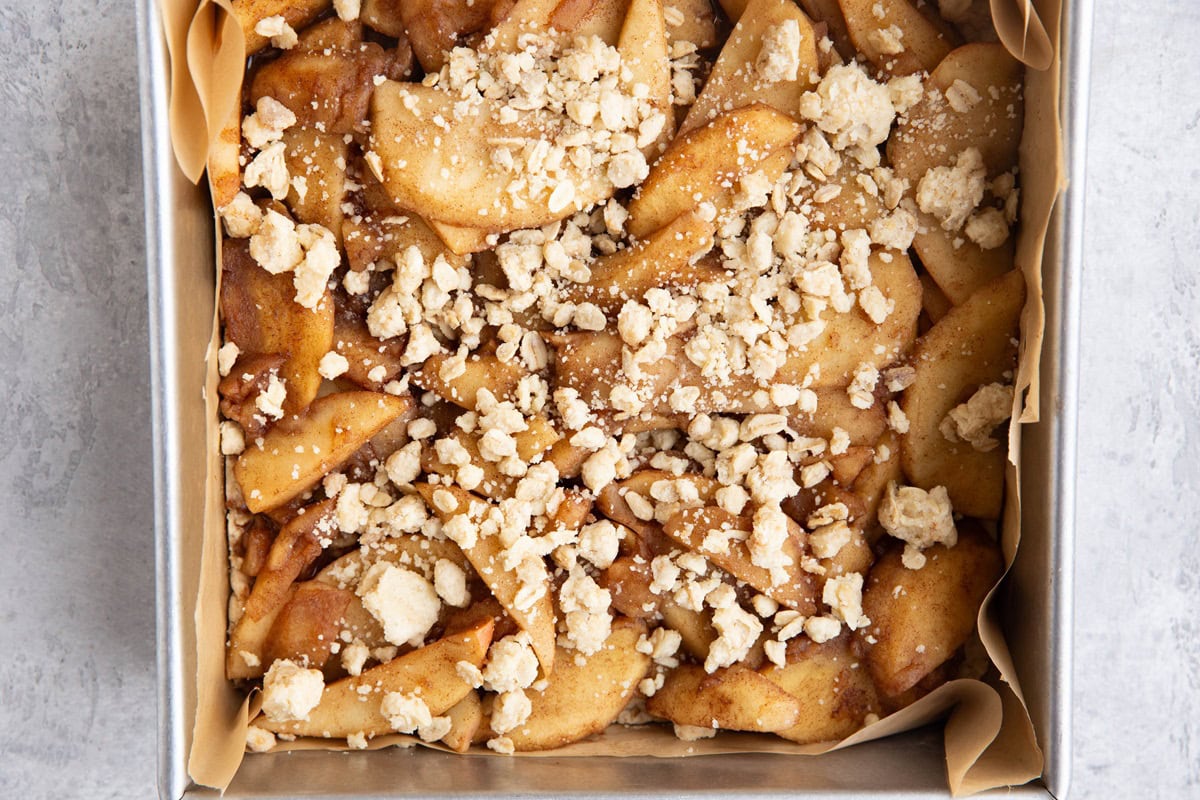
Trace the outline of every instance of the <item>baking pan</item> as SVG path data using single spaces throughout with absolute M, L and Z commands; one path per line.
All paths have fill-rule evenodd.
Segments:
M 171 151 L 167 113 L 169 66 L 155 0 L 137 0 L 154 440 L 159 730 L 158 789 L 164 799 L 217 796 L 217 792 L 192 784 L 186 770 L 195 707 L 195 663 L 191 660 L 205 486 L 190 476 L 203 475 L 205 453 L 185 451 L 178 442 L 204 428 L 204 362 L 214 313 L 213 294 L 182 296 L 175 274 L 213 274 L 213 218 L 206 189 L 192 185 L 179 171 Z M 510 797 L 788 797 L 825 798 L 870 795 L 911 798 L 947 796 L 941 726 L 930 727 L 818 757 L 745 754 L 676 759 L 632 758 L 560 758 L 514 759 L 452 756 L 422 749 L 362 753 L 304 752 L 247 758 L 225 796 L 232 798 L 304 797 L 319 798 L 499 796 Z M 1070 778 L 1072 600 L 1078 308 L 1092 2 L 1081 0 L 1065 8 L 1062 110 L 1069 184 L 1050 224 L 1045 272 L 1046 331 L 1041 380 L 1041 423 L 1022 428 L 1024 463 L 1021 549 L 1007 581 L 1004 601 L 1009 638 L 1032 720 L 1045 755 L 1045 777 L 1023 787 L 1002 791 L 1008 796 L 1064 798 Z

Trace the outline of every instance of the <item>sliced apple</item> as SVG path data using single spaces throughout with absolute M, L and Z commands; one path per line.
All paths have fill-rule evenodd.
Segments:
M 450 730 L 441 740 L 446 746 L 457 752 L 462 753 L 468 750 L 476 735 L 484 725 L 484 715 L 480 698 L 478 692 L 472 690 L 460 701 L 448 710 L 446 714 L 450 719 L 451 726 Z
M 706 659 L 712 643 L 718 638 L 718 634 L 711 620 L 712 614 L 711 610 L 698 611 L 681 606 L 669 598 L 663 598 L 660 603 L 660 610 L 665 626 L 679 633 L 682 641 L 681 646 L 685 652 L 701 662 Z
M 347 359 L 348 365 L 344 378 L 365 389 L 380 391 L 389 382 L 398 378 L 403 370 L 402 357 L 407 339 L 403 336 L 380 341 L 372 336 L 363 317 L 347 308 L 339 308 L 335 316 L 333 350 Z M 382 375 L 376 370 L 380 367 L 384 368 Z
M 702 555 L 722 569 L 781 604 L 807 615 L 814 613 L 817 607 L 817 585 L 813 576 L 801 568 L 802 550 L 799 527 L 792 523 L 793 533 L 783 545 L 783 552 L 791 558 L 793 564 L 783 568 L 788 577 L 782 583 L 774 584 L 769 570 L 753 564 L 749 548 L 744 539 L 749 536 L 752 527 L 750 518 L 736 516 L 716 506 L 682 509 L 666 521 L 663 527 L 665 533 L 685 548 Z M 720 534 L 736 534 L 727 538 L 728 544 L 724 549 L 705 546 L 706 538 L 713 532 Z M 736 532 L 742 532 L 740 539 Z
M 680 42 L 692 43 L 699 50 L 703 51 L 714 47 L 720 42 L 717 15 L 710 0 L 671 0 L 667 5 L 677 9 L 682 20 L 673 16 L 667 23 L 666 31 L 669 44 L 673 45 Z
M 344 609 L 338 634 L 348 636 L 350 641 L 358 640 L 369 648 L 384 647 L 390 644 L 385 637 L 383 627 L 375 617 L 363 606 L 361 598 L 353 592 L 367 564 L 360 551 L 354 550 L 331 562 L 314 577 L 313 581 L 321 584 L 351 591 L 349 601 Z M 352 579 L 346 579 L 348 570 L 354 570 Z M 432 568 L 424 575 L 431 579 Z
M 362 0 L 359 19 L 372 29 L 387 36 L 397 38 L 407 35 L 406 27 L 402 15 L 402 7 L 410 4 L 400 2 L 400 0 Z
M 625 479 L 611 483 L 601 490 L 597 498 L 597 509 L 607 518 L 631 529 L 636 535 L 636 541 L 626 541 L 623 550 L 647 558 L 671 551 L 674 547 L 673 541 L 663 533 L 661 522 L 683 507 L 709 505 L 715 502 L 715 496 L 720 484 L 713 478 L 698 474 L 687 474 L 677 477 L 668 472 L 650 469 L 641 469 Z M 647 500 L 652 498 L 652 486 L 661 480 L 680 481 L 690 484 L 697 496 L 697 500 L 684 503 L 655 503 L 655 519 L 643 520 L 634 514 L 627 499 L 631 493 L 638 495 Z
M 902 465 L 913 484 L 926 489 L 945 485 L 955 512 L 974 517 L 996 520 L 1001 512 L 1006 448 L 1002 446 L 983 453 L 967 442 L 950 442 L 938 427 L 953 408 L 968 399 L 979 386 L 996 382 L 1008 382 L 1004 376 L 1015 368 L 1015 342 L 1025 297 L 1024 278 L 1015 270 L 985 286 L 960 305 L 955 307 L 920 339 L 911 359 L 916 371 L 915 382 L 905 391 L 900 405 L 910 421 L 909 431 L 903 436 Z
M 601 572 L 597 580 L 599 585 L 610 592 L 612 599 L 612 611 L 628 617 L 638 619 L 654 619 L 660 610 L 660 598 L 649 590 L 652 577 L 650 565 L 645 559 L 629 556 L 620 556 L 608 567 Z M 631 538 L 637 538 L 631 531 L 625 534 Z
M 990 178 L 1015 168 L 1023 125 L 1022 67 L 1001 45 L 980 43 L 963 46 L 950 53 L 930 76 L 926 97 L 905 115 L 887 148 L 896 172 L 916 187 L 929 169 L 950 164 L 968 146 L 979 149 Z M 1014 243 L 1012 236 L 1000 247 L 984 250 L 958 231 L 945 231 L 932 216 L 922 215 L 914 246 L 926 269 L 953 304 L 961 303 L 977 289 L 1013 267 Z M 957 108 L 948 101 L 947 92 L 958 92 Z
M 477 667 L 482 666 L 491 642 L 494 623 L 488 619 L 467 630 L 453 634 L 365 671 L 360 675 L 345 678 L 326 685 L 320 702 L 305 720 L 275 722 L 261 715 L 251 724 L 276 732 L 302 736 L 343 737 L 360 732 L 367 735 L 381 735 L 392 731 L 390 723 L 380 710 L 384 695 L 394 692 L 419 695 L 434 716 L 441 716 L 472 692 L 472 688 L 457 672 L 456 665 L 463 660 Z
M 255 104 L 264 96 L 270 96 L 290 109 L 296 116 L 299 124 L 339 136 L 364 131 L 375 77 L 381 75 L 394 79 L 407 77 L 411 63 L 411 54 L 407 49 L 386 51 L 377 43 L 365 42 L 348 49 L 335 47 L 313 50 L 296 47 L 256 68 L 249 83 L 249 101 Z
M 520 49 L 518 41 L 521 34 L 536 33 L 540 34 L 552 30 L 563 31 L 585 11 L 588 6 L 584 3 L 555 0 L 516 0 L 502 18 L 497 21 L 478 48 L 483 53 L 514 53 Z M 558 25 L 553 24 L 560 5 L 565 6 L 557 16 Z
M 283 419 L 267 432 L 259 443 L 249 443 L 232 470 L 250 511 L 257 513 L 276 508 L 297 497 L 320 481 L 326 473 L 340 464 L 380 430 L 405 411 L 412 402 L 411 398 L 364 391 L 334 393 L 314 400 L 303 416 Z
M 697 665 L 683 664 L 667 673 L 663 686 L 646 702 L 647 710 L 676 724 L 698 727 L 745 731 L 776 732 L 791 728 L 801 720 L 801 701 L 772 682 L 747 667 L 736 665 L 720 669 L 710 674 Z
M 446 437 L 461 446 L 466 452 L 472 464 L 479 467 L 483 474 L 481 482 L 471 490 L 493 501 L 512 496 L 517 479 L 501 473 L 498 464 L 484 459 L 480 453 L 478 437 L 456 430 L 448 433 Z M 434 448 L 425 448 L 422 453 L 422 468 L 426 473 L 446 476 L 453 479 L 459 469 L 456 465 L 443 463 Z
M 679 475 L 663 470 L 651 469 L 639 469 L 627 478 L 612 485 L 616 487 L 619 496 L 631 491 L 650 498 L 653 485 L 664 480 L 689 484 L 694 489 L 700 504 L 715 502 L 715 496 L 721 485 L 715 478 L 698 473 L 686 473 Z
M 257 574 L 254 586 L 245 604 L 245 616 L 256 621 L 281 607 L 289 588 L 304 569 L 308 567 L 322 552 L 321 538 L 328 538 L 336 528 L 334 520 L 334 500 L 325 500 L 305 507 L 282 528 L 274 541 L 264 564 Z
M 628 231 L 635 237 L 644 238 L 706 201 L 718 206 L 727 205 L 731 190 L 738 178 L 755 170 L 761 161 L 794 141 L 801 131 L 801 126 L 787 115 L 763 103 L 754 103 L 720 115 L 709 123 L 675 139 L 654 165 L 629 205 Z
M 241 189 L 242 179 L 241 165 L 239 160 L 241 152 L 241 107 L 234 110 L 230 118 L 209 147 L 207 161 L 207 171 L 213 206 L 219 210 L 231 202 Z
M 354 590 L 364 572 L 373 564 L 382 562 L 394 564 L 421 574 L 432 582 L 437 561 L 446 560 L 458 566 L 472 576 L 473 572 L 469 563 L 459 548 L 448 540 L 436 540 L 417 534 L 393 534 L 349 552 L 327 565 L 314 577 L 313 582 L 341 589 Z M 341 624 L 338 632 L 349 637 L 348 641 L 359 640 L 370 648 L 383 647 L 389 644 L 378 621 L 363 605 L 360 597 L 351 591 L 348 602 L 342 612 Z
M 761 675 L 800 701 L 800 713 L 797 722 L 792 727 L 776 732 L 779 736 L 802 744 L 841 740 L 861 728 L 867 715 L 880 711 L 870 674 L 850 646 L 850 636 L 842 636 L 819 645 L 806 638 L 796 638 L 789 642 L 787 664 L 782 667 L 772 665 L 758 670 Z
M 493 355 L 470 355 L 465 362 L 465 371 L 452 378 L 442 378 L 442 367 L 450 357 L 444 354 L 431 356 L 412 376 L 413 382 L 425 390 L 430 391 L 447 401 L 466 409 L 475 410 L 479 389 L 488 388 L 499 400 L 508 400 L 515 397 L 516 388 L 521 379 L 528 374 L 522 367 L 510 362 L 503 362 Z
M 859 52 L 878 70 L 894 75 L 905 75 L 918 72 L 931 72 L 957 43 L 957 33 L 934 12 L 924 13 L 908 0 L 840 0 L 840 5 L 849 37 Z
M 372 102 L 372 149 L 382 157 L 384 183 L 391 197 L 403 208 L 419 210 L 428 221 L 494 232 L 541 226 L 607 198 L 613 187 L 595 171 L 584 172 L 569 162 L 558 176 L 558 181 L 570 181 L 575 190 L 573 201 L 551 211 L 549 185 L 513 193 L 507 188 L 517 177 L 492 164 L 490 157 L 495 148 L 489 142 L 499 139 L 523 140 L 543 136 L 552 124 L 547 114 L 526 114 L 516 123 L 500 124 L 494 103 L 484 103 L 474 116 L 458 121 L 454 112 L 456 97 L 442 90 L 417 84 L 386 82 L 375 89 Z
M 705 281 L 724 281 L 728 273 L 711 262 L 696 260 L 712 247 L 716 221 L 705 220 L 694 211 L 688 211 L 645 239 L 610 255 L 601 256 L 590 266 L 591 276 L 587 283 L 569 285 L 565 298 L 574 303 L 592 302 L 611 314 L 617 313 L 627 300 L 641 300 L 650 289 L 664 287 L 682 288 L 693 287 Z
M 419 63 L 426 72 L 436 72 L 444 65 L 446 53 L 458 44 L 463 38 L 486 29 L 490 23 L 494 2 L 490 0 L 366 0 L 363 9 L 364 19 L 375 28 L 372 20 L 380 21 L 384 14 L 381 7 L 393 7 L 386 20 L 394 29 L 396 17 L 400 23 L 400 35 L 406 34 Z
M 811 182 L 796 193 L 797 203 L 812 222 L 813 227 L 841 232 L 853 229 L 868 229 L 873 221 L 885 216 L 887 212 L 877 193 L 868 192 L 857 179 L 862 173 L 857 169 L 848 165 L 820 183 Z M 840 190 L 835 196 L 820 203 L 814 201 L 813 196 L 820 188 L 838 186 Z
M 556 659 L 557 666 L 543 690 L 528 690 L 532 711 L 526 722 L 506 734 L 518 751 L 546 750 L 565 745 L 601 731 L 614 721 L 636 692 L 638 683 L 647 673 L 651 665 L 651 657 L 636 650 L 637 642 L 647 629 L 643 623 L 625 618 L 617 618 L 601 650 L 579 661 L 573 651 L 560 650 Z
M 874 562 L 874 554 L 857 518 L 849 525 L 850 539 L 833 557 L 820 559 L 819 563 L 826 572 L 820 581 L 822 592 L 827 579 L 855 573 L 865 574 Z
M 548 110 L 526 112 L 512 122 L 500 122 L 497 101 L 486 100 L 465 117 L 455 111 L 459 98 L 439 88 L 388 81 L 375 88 L 372 101 L 372 148 L 382 159 L 383 182 L 398 205 L 417 210 L 429 221 L 470 229 L 497 232 L 542 226 L 608 199 L 616 189 L 602 168 L 589 164 L 581 167 L 569 158 L 544 180 L 510 173 L 492 162 L 497 140 L 544 141 L 566 119 Z M 632 78 L 647 85 L 653 102 L 661 102 L 670 77 L 661 18 L 661 0 L 634 0 L 629 13 L 646 27 L 624 34 L 619 48 Z M 518 33 L 536 22 L 545 31 L 548 10 L 553 10 L 553 0 L 521 0 L 486 40 L 485 48 L 504 50 L 514 46 Z M 552 191 L 571 188 L 565 200 Z M 651 29 L 656 10 L 658 21 L 657 34 Z
M 245 51 L 247 55 L 253 54 L 270 43 L 269 38 L 258 33 L 255 29 L 259 22 L 272 16 L 281 16 L 293 29 L 301 29 L 309 24 L 331 5 L 331 0 L 234 0 L 232 7 L 234 14 L 242 28 L 245 39 Z
M 751 0 L 724 44 L 700 93 L 680 128 L 680 132 L 685 134 L 706 124 L 721 113 L 757 102 L 764 103 L 800 121 L 799 106 L 801 95 L 812 86 L 818 76 L 818 55 L 816 38 L 810 19 L 790 0 Z M 795 77 L 767 81 L 756 65 L 764 45 L 764 37 L 772 28 L 789 22 L 796 24 L 800 35 L 797 71 Z
M 833 315 L 823 331 L 800 352 L 790 356 L 775 378 L 777 382 L 802 383 L 814 365 L 819 365 L 820 377 L 815 386 L 846 386 L 859 365 L 865 363 L 881 369 L 908 351 L 914 339 L 922 298 L 921 284 L 908 257 L 894 251 L 874 251 L 868 261 L 873 283 L 895 305 L 890 315 L 881 324 L 875 324 L 857 307 L 848 313 Z
M 869 646 L 867 660 L 876 684 L 885 695 L 894 696 L 910 689 L 954 654 L 975 628 L 979 609 L 985 596 L 1000 578 L 1004 565 L 999 546 L 975 524 L 960 525 L 957 544 L 951 547 L 936 545 L 924 551 L 926 562 L 919 570 L 907 569 L 902 562 L 902 549 L 897 543 L 886 552 L 872 569 L 863 592 L 863 610 L 872 623 L 858 633 Z
M 429 222 L 429 227 L 435 231 L 451 252 L 457 255 L 464 255 L 476 253 L 489 248 L 489 232 L 481 229 L 461 227 L 439 222 Z
M 269 664 L 278 659 L 289 659 L 303 662 L 314 668 L 322 668 L 332 655 L 332 649 L 342 628 L 342 619 L 354 596 L 352 592 L 313 581 L 307 581 L 298 585 L 295 592 L 279 611 L 269 633 L 262 663 Z
M 465 570 L 470 570 L 470 565 L 463 553 L 454 543 L 444 539 L 433 539 L 421 534 L 393 533 L 388 536 L 344 555 L 324 568 L 314 579 L 343 588 L 341 578 L 349 572 L 355 575 L 355 579 L 373 563 L 386 562 L 412 569 L 432 580 L 435 562 L 446 559 Z
M 739 21 L 747 6 L 749 0 L 719 0 L 719 4 L 722 10 L 731 22 L 735 23 Z
M 564 491 L 563 499 L 550 517 L 550 529 L 577 531 L 584 525 L 593 507 L 594 503 L 590 493 L 584 490 L 575 488 L 569 488 Z
M 961 233 L 945 231 L 932 216 L 922 214 L 919 218 L 919 228 L 912 244 L 925 268 L 947 300 L 954 304 L 962 303 L 979 288 L 1014 268 L 1015 238 L 1011 235 L 1000 247 L 984 250 Z M 934 312 L 938 308 L 934 299 Z
M 497 500 L 512 496 L 519 479 L 501 472 L 499 463 L 483 458 L 480 452 L 480 434 L 454 430 L 446 436 L 458 442 L 469 454 L 471 462 L 483 471 L 483 479 L 475 491 L 490 499 Z M 528 429 L 513 434 L 518 457 L 527 463 L 540 456 L 561 437 L 545 417 L 535 416 L 527 419 Z M 422 467 L 428 472 L 449 476 L 457 475 L 457 466 L 443 463 L 433 448 L 427 448 L 422 455 Z
M 630 0 L 617 46 L 622 55 L 623 65 L 631 71 L 628 83 L 632 85 L 644 85 L 648 90 L 647 98 L 654 109 L 663 115 L 665 122 L 657 139 L 643 146 L 642 153 L 651 161 L 674 136 L 674 114 L 672 106 L 671 65 L 663 4 L 663 0 Z
M 597 510 L 609 519 L 633 530 L 642 542 L 660 543 L 669 546 L 670 542 L 661 531 L 661 525 L 653 520 L 642 520 L 633 513 L 625 498 L 627 491 L 621 486 L 621 482 L 613 482 L 603 488 L 598 494 L 596 506 Z
M 573 15 L 571 20 L 564 20 L 557 13 L 553 20 L 556 30 L 570 30 L 573 37 L 584 36 L 597 36 L 607 44 L 616 46 L 630 5 L 630 0 L 593 0 L 580 17 Z M 560 6 L 578 6 L 578 3 L 566 2 Z
M 613 191 L 612 184 L 596 170 L 582 171 L 570 161 L 563 166 L 554 183 L 570 182 L 574 188 L 573 200 L 550 209 L 551 186 L 526 182 L 523 191 L 511 192 L 507 188 L 518 177 L 492 165 L 493 140 L 542 138 L 551 123 L 547 115 L 530 113 L 511 125 L 496 122 L 494 104 L 483 103 L 477 117 L 457 122 L 454 113 L 455 97 L 443 91 L 418 84 L 386 82 L 375 90 L 373 102 L 373 148 L 383 159 L 384 184 L 397 203 L 406 208 L 420 210 L 429 221 L 494 232 L 542 226 L 607 199 Z M 434 119 L 456 120 L 444 130 Z
M 315 308 L 310 310 L 294 302 L 296 290 L 290 273 L 273 275 L 260 267 L 250 255 L 247 240 L 227 240 L 222 244 L 221 308 L 225 324 L 225 337 L 236 344 L 244 354 L 279 354 L 285 357 L 278 376 L 286 382 L 287 393 L 283 408 L 286 414 L 301 413 L 317 395 L 322 379 L 318 371 L 320 359 L 332 348 L 334 324 L 334 303 L 328 290 Z
M 538 560 L 533 583 L 540 583 L 544 590 L 533 603 L 521 602 L 526 583 L 515 572 L 504 568 L 504 549 L 498 536 L 479 536 L 474 547 L 462 548 L 466 557 L 497 600 L 509 615 L 531 638 L 531 646 L 546 676 L 553 672 L 555 661 L 555 616 L 549 573 L 543 561 Z M 438 486 L 423 483 L 415 485 L 431 509 L 445 522 L 460 514 L 469 513 L 473 505 L 481 505 L 482 501 L 457 486 Z M 455 511 L 443 511 L 433 501 L 434 491 L 450 491 L 457 502 Z
M 873 447 L 861 445 L 851 445 L 845 452 L 830 456 L 829 460 L 832 470 L 832 478 L 838 483 L 844 486 L 850 486 L 873 457 Z
M 865 410 L 852 405 L 845 389 L 839 388 L 822 388 L 814 390 L 817 397 L 816 410 L 810 414 L 796 410 L 790 414 L 789 423 L 793 430 L 800 435 L 830 439 L 833 435 L 835 427 L 847 432 L 852 446 L 868 444 L 873 445 L 883 433 L 887 425 L 885 407 L 877 403 Z
M 555 31 L 564 42 L 583 36 L 597 36 L 608 45 L 617 46 L 631 0 L 517 0 L 509 5 L 481 44 L 481 52 L 515 52 L 521 33 Z
M 853 60 L 857 53 L 849 35 L 845 19 L 840 6 L 838 0 L 799 0 L 801 7 L 814 23 L 823 23 L 827 29 L 827 34 L 832 41 L 840 58 L 847 61 Z
M 923 289 L 923 312 L 928 318 L 929 323 L 936 323 L 952 308 L 953 304 L 928 272 L 923 272 L 920 276 Z
M 427 264 L 431 264 L 440 257 L 456 268 L 469 265 L 469 257 L 457 254 L 450 250 L 437 232 L 418 216 L 384 206 L 373 214 L 364 218 L 352 217 L 343 221 L 342 230 L 349 266 L 355 270 L 365 269 L 369 264 L 382 260 L 393 262 L 411 247 L 416 247 Z M 383 195 L 383 188 L 370 177 L 363 191 L 372 195 L 372 204 L 376 193 Z
M 363 41 L 363 30 L 360 20 L 344 20 L 336 16 L 330 16 L 299 31 L 298 42 L 295 49 L 314 51 L 323 51 L 330 48 L 349 50 L 356 49 Z
M 342 207 L 344 201 L 346 177 L 345 164 L 350 150 L 344 137 L 322 132 L 314 128 L 294 126 L 284 132 L 285 158 L 292 183 L 286 202 L 297 222 L 321 224 L 340 239 L 344 214 Z
M 242 680 L 262 677 L 271 664 L 265 660 L 271 631 L 278 616 L 283 607 L 296 591 L 295 585 L 288 585 L 282 601 L 258 620 L 243 614 L 231 628 L 226 655 L 226 675 L 229 680 Z
M 915 188 L 930 168 L 951 164 L 965 148 L 974 147 L 980 151 L 991 178 L 1016 166 L 1023 124 L 1023 105 L 1022 92 L 1023 66 L 998 43 L 972 43 L 951 51 L 930 73 L 925 97 L 904 114 L 888 143 L 889 160 L 897 176 L 904 178 Z M 959 111 L 947 100 L 946 93 L 958 81 L 962 81 L 980 97 L 977 102 L 970 98 L 959 104 Z
M 890 481 L 902 481 L 901 452 L 901 441 L 898 435 L 889 430 L 881 436 L 875 447 L 875 457 L 856 478 L 851 490 L 859 499 L 863 507 L 863 513 L 859 521 L 871 545 L 875 542 L 881 534 L 877 524 L 877 515 L 879 504 Z

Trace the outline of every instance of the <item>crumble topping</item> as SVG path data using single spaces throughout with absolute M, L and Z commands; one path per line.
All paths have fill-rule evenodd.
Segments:
M 612 599 L 610 591 L 600 587 L 581 566 L 573 566 L 560 591 L 559 602 L 564 616 L 566 629 L 564 645 L 585 655 L 589 655 L 599 651 L 611 632 L 612 618 L 609 611 Z
M 226 377 L 231 373 L 232 369 L 240 355 L 240 350 L 236 344 L 232 342 L 227 342 L 219 348 L 217 355 L 218 369 L 220 377 Z
M 439 596 L 432 584 L 416 572 L 381 561 L 371 566 L 362 577 L 357 590 L 365 608 L 383 627 L 386 640 L 395 645 L 409 644 L 418 646 L 437 620 L 441 607 Z
M 873 48 L 884 55 L 894 55 L 904 52 L 905 48 L 903 41 L 903 31 L 897 25 L 892 25 L 885 28 L 879 28 L 871 31 L 867 34 L 867 38 Z
M 270 96 L 264 96 L 257 101 L 255 112 L 245 117 L 242 122 L 241 132 L 244 140 L 252 149 L 263 150 L 270 144 L 280 140 L 286 130 L 296 124 L 297 119 L 294 113 L 284 105 Z
M 734 603 L 730 602 L 716 609 L 713 614 L 713 624 L 719 635 L 710 646 L 708 655 L 704 663 L 705 670 L 711 673 L 722 667 L 728 666 L 743 659 L 757 640 L 763 629 L 761 621 Z
M 494 702 L 490 724 L 492 731 L 498 734 L 507 733 L 515 729 L 527 721 L 532 711 L 532 704 L 524 691 L 510 691 L 500 693 Z
M 258 753 L 267 752 L 274 748 L 276 741 L 275 735 L 271 732 L 259 727 L 249 726 L 246 732 L 246 746 L 249 751 Z
M 820 644 L 836 638 L 841 632 L 841 620 L 826 616 L 814 616 L 803 620 L 803 631 L 814 642 Z
M 506 190 L 518 205 L 528 198 L 542 198 L 552 213 L 578 207 L 576 177 L 606 180 L 619 190 L 643 180 L 649 169 L 642 149 L 655 143 L 666 124 L 666 116 L 651 103 L 648 86 L 624 81 L 621 54 L 596 36 L 578 37 L 564 47 L 557 38 L 537 33 L 522 34 L 519 52 L 481 52 L 462 47 L 452 49 L 442 70 L 426 77 L 425 85 L 444 92 L 454 99 L 454 120 L 485 119 L 510 128 L 510 134 L 489 142 L 494 148 L 489 166 L 513 177 Z
M 353 21 L 359 18 L 361 11 L 362 0 L 333 0 L 333 5 L 336 13 L 339 18 L 344 21 Z
M 298 42 L 298 37 L 296 32 L 281 15 L 275 15 L 263 19 L 257 22 L 254 29 L 257 34 L 269 38 L 272 46 L 280 49 L 287 50 L 295 47 Z
M 507 636 L 493 643 L 488 653 L 487 666 L 479 675 L 477 680 L 473 679 L 469 681 L 479 687 L 500 693 L 507 692 L 516 692 L 532 686 L 538 675 L 538 661 L 531 647 L 529 635 L 524 633 Z M 468 675 L 478 671 L 468 664 Z M 465 665 L 460 663 L 460 675 Z
M 714 728 L 679 724 L 673 724 L 673 730 L 676 737 L 683 741 L 695 741 L 712 738 L 716 735 L 718 729 Z
M 319 374 L 326 379 L 332 380 L 346 373 L 349 368 L 349 361 L 342 355 L 334 351 L 330 351 L 323 356 L 318 367 Z
M 862 598 L 863 576 L 858 573 L 851 573 L 844 576 L 827 578 L 824 588 L 822 600 L 832 610 L 833 616 L 853 631 L 870 624 L 870 620 L 862 613 Z
M 310 713 L 320 702 L 324 688 L 324 677 L 319 670 L 305 668 L 292 660 L 280 659 L 272 663 L 263 680 L 263 712 L 269 720 L 276 722 L 307 719 Z
M 910 569 L 919 569 L 925 564 L 925 558 L 921 551 L 936 544 L 952 547 L 957 543 L 957 531 L 954 524 L 950 500 L 946 488 L 938 485 L 929 491 L 910 486 L 897 487 L 896 482 L 890 481 L 881 502 L 879 512 L 879 521 L 886 532 L 906 543 L 903 559 L 904 565 Z
M 767 29 L 762 36 L 762 43 L 756 62 L 756 68 L 759 76 L 766 84 L 796 80 L 801 61 L 800 56 L 801 36 L 798 22 L 794 19 L 788 19 Z
M 220 423 L 220 450 L 222 455 L 233 456 L 240 454 L 245 448 L 245 441 L 243 429 L 235 422 L 225 420 Z
M 471 601 L 471 595 L 467 586 L 467 576 L 464 570 L 456 564 L 446 559 L 439 559 L 434 565 L 434 585 L 437 595 L 448 605 L 460 608 L 468 606 Z
M 875 147 L 887 139 L 896 113 L 888 86 L 874 81 L 858 63 L 830 66 L 815 91 L 805 93 L 801 101 L 800 111 L 805 117 L 814 121 L 819 129 L 832 138 L 830 142 L 836 151 L 854 147 Z
M 917 186 L 916 201 L 922 211 L 932 215 L 941 223 L 942 228 L 948 231 L 960 230 L 970 215 L 979 205 L 983 198 L 987 182 L 986 171 L 980 151 L 970 146 L 956 157 L 953 165 L 934 167 L 927 171 Z
M 990 434 L 1010 417 L 1014 398 L 1012 386 L 998 383 L 983 385 L 965 402 L 952 409 L 942 421 L 939 429 L 948 441 L 967 441 L 976 451 L 987 452 L 995 449 L 1000 443 Z
M 966 223 L 963 231 L 969 239 L 985 250 L 993 249 L 999 247 L 1009 238 L 1009 224 L 1004 212 L 999 209 L 988 207 L 973 213 Z
M 361 640 L 355 640 L 341 650 L 341 664 L 350 676 L 360 675 L 370 655 L 369 649 Z
M 220 209 L 220 213 L 225 226 L 226 233 L 233 238 L 247 238 L 257 231 L 263 220 L 262 210 L 256 205 L 250 196 L 243 191 L 239 191 L 230 202 Z
M 271 370 L 266 388 L 255 397 L 255 406 L 261 414 L 271 419 L 279 419 L 283 417 L 284 413 L 282 406 L 287 397 L 286 381 L 279 378 L 277 372 Z
M 386 692 L 382 699 L 380 710 L 393 730 L 399 733 L 416 734 L 424 741 L 436 741 L 444 737 L 449 731 L 451 723 L 447 716 L 434 717 L 424 699 L 414 694 L 397 692 Z
M 243 180 L 246 188 L 262 187 L 268 191 L 274 199 L 281 200 L 287 197 L 291 185 L 291 181 L 286 162 L 285 145 L 282 141 L 273 141 L 260 150 L 251 162 L 246 166 Z

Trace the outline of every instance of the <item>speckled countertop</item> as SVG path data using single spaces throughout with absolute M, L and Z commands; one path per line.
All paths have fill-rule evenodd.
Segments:
M 0 798 L 143 798 L 154 795 L 155 753 L 153 567 L 147 339 L 133 4 L 67 0 L 61 3 L 0 3 L 0 356 L 5 377 L 0 414 L 0 532 L 7 544 L 0 565 Z M 1075 660 L 1074 797 L 1200 797 L 1200 547 L 1195 529 L 1200 516 L 1200 193 L 1200 4 L 1194 2 L 1097 0 L 1083 299 Z

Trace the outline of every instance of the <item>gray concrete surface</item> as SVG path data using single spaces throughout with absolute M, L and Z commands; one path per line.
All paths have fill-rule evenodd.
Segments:
M 1200 32 L 1200 3 L 1163 0 L 1138 4 L 1105 0 L 1097 3 L 1093 64 L 1086 262 L 1083 279 L 1082 354 L 1077 555 L 1075 785 L 1077 797 L 1200 797 L 1200 623 L 1196 614 L 1200 583 L 1200 549 L 1195 531 L 1200 510 L 1200 142 L 1200 53 L 1190 44 Z M 1157 791 L 1134 791 L 1145 780 Z
M 0 3 L 0 354 L 6 387 L 0 410 L 0 533 L 7 544 L 0 560 L 0 798 L 146 798 L 154 793 L 155 751 L 152 535 L 147 343 L 133 13 L 129 3 Z M 1200 797 L 1200 553 L 1194 528 L 1200 516 L 1200 97 L 1199 5 L 1191 2 L 1098 0 L 1096 18 L 1083 327 L 1077 576 L 1075 797 Z

